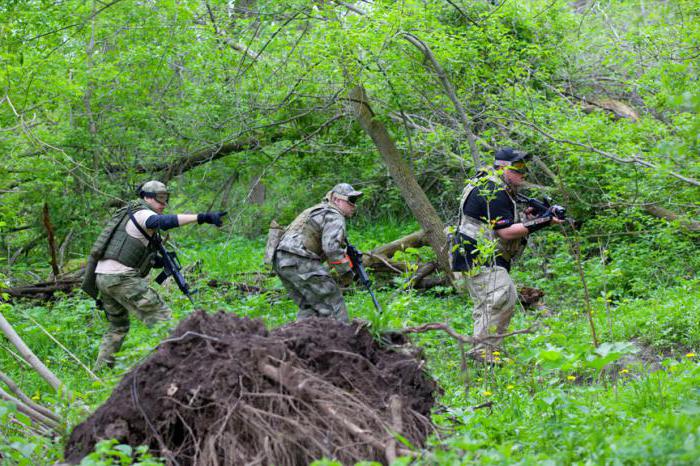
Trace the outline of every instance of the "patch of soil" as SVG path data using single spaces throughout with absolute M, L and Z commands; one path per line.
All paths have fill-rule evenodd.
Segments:
M 163 341 L 152 355 L 125 376 L 105 404 L 73 430 L 65 449 L 66 461 L 75 464 L 91 451 L 100 439 L 113 438 L 131 445 L 148 444 L 154 454 L 165 458 L 169 464 L 190 465 L 229 465 L 252 464 L 299 465 L 324 457 L 350 464 L 363 460 L 390 462 L 398 455 L 411 454 L 404 445 L 393 440 L 396 432 L 416 447 L 421 447 L 433 427 L 429 418 L 439 387 L 425 373 L 417 351 L 400 338 L 388 347 L 381 347 L 360 322 L 346 324 L 329 319 L 312 319 L 291 323 L 271 331 L 266 330 L 262 322 L 225 313 L 209 314 L 199 311 L 181 323 L 169 338 Z

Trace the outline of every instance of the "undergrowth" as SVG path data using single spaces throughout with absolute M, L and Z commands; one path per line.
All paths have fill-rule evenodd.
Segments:
M 503 352 L 496 355 L 502 364 L 486 368 L 468 364 L 466 372 L 462 371 L 462 356 L 454 340 L 442 332 L 422 333 L 411 338 L 424 349 L 428 370 L 445 390 L 433 419 L 442 427 L 427 450 L 420 452 L 416 464 L 692 464 L 700 455 L 700 368 L 696 352 L 700 347 L 700 280 L 695 276 L 668 287 L 653 287 L 636 297 L 619 297 L 599 290 L 616 291 L 598 267 L 599 257 L 582 260 L 591 289 L 590 308 L 601 345 L 595 349 L 586 315 L 587 307 L 573 260 L 555 256 L 547 259 L 555 275 L 541 268 L 540 244 L 534 244 L 534 255 L 514 272 L 519 284 L 537 285 L 548 293 L 541 308 L 517 311 L 511 329 L 535 328 L 533 333 L 508 338 Z M 81 295 L 59 296 L 50 303 L 24 302 L 3 305 L 2 312 L 32 349 L 70 388 L 76 398 L 70 403 L 63 402 L 33 371 L 15 357 L 7 341 L 0 347 L 0 365 L 32 398 L 57 410 L 66 420 L 66 433 L 106 399 L 125 371 L 148 355 L 174 324 L 193 312 L 192 306 L 171 283 L 159 291 L 174 311 L 174 322 L 150 330 L 135 320 L 114 369 L 101 372 L 96 382 L 75 359 L 91 367 L 107 322 L 93 303 Z M 223 241 L 180 241 L 180 256 L 195 290 L 196 307 L 212 312 L 220 310 L 262 319 L 272 328 L 295 319 L 296 309 L 277 279 L 268 274 L 262 264 L 263 241 L 230 236 Z M 419 292 L 400 286 L 406 277 L 376 281 L 376 293 L 384 312 L 380 316 L 365 290 L 357 288 L 345 296 L 352 317 L 370 321 L 374 332 L 435 322 L 446 322 L 462 334 L 471 334 L 471 306 L 468 298 L 445 290 Z M 4 464 L 50 464 L 61 459 L 64 436 L 49 438 L 29 435 L 6 423 L 11 415 L 23 418 L 6 403 L 0 403 L 0 421 L 3 425 L 0 449 Z M 83 464 L 159 464 L 145 450 L 108 442 L 101 445 Z M 412 231 L 416 225 L 389 225 L 349 232 L 359 248 L 367 249 Z M 256 284 L 263 293 L 242 293 L 234 283 Z M 411 257 L 426 255 L 423 249 L 406 253 Z M 541 239 L 545 246 L 551 241 L 565 241 L 547 236 Z M 47 333 L 67 348 L 62 350 Z M 409 464 L 405 457 L 396 463 Z

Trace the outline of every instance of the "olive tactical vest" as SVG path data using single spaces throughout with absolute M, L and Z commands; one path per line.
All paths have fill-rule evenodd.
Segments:
M 524 248 L 523 242 L 521 238 L 510 240 L 505 240 L 499 237 L 488 223 L 463 214 L 464 210 L 464 206 L 470 194 L 477 186 L 476 180 L 472 180 L 464 189 L 460 203 L 460 219 L 459 232 L 478 242 L 483 241 L 497 241 L 497 246 L 498 252 L 504 260 L 509 261 L 515 259 L 521 255 Z M 513 206 L 514 217 L 514 223 L 520 222 L 520 215 L 517 208 L 516 202 L 508 191 L 504 182 L 498 177 L 493 174 L 488 174 L 487 179 L 495 184 L 497 190 L 504 190 L 507 194 Z M 488 220 L 495 221 L 496 218 Z M 483 186 L 483 182 L 478 184 Z
M 138 270 L 141 276 L 147 275 L 151 268 L 153 259 L 155 254 L 155 250 L 151 243 L 144 245 L 140 240 L 129 235 L 126 231 L 126 226 L 130 219 L 128 212 L 129 208 L 132 214 L 145 209 L 151 210 L 149 206 L 142 202 L 134 202 L 116 212 L 110 221 L 110 225 L 114 222 L 119 222 L 113 232 L 109 241 L 104 248 L 104 252 L 101 259 L 112 259 L 124 265 Z M 93 248 L 99 244 L 97 242 Z
M 326 259 L 322 246 L 322 227 L 310 220 L 314 216 L 320 214 L 333 213 L 337 215 L 342 215 L 339 211 L 327 202 L 323 202 L 305 210 L 288 226 L 279 243 L 277 250 L 284 251 L 304 257 L 320 260 L 322 261 Z

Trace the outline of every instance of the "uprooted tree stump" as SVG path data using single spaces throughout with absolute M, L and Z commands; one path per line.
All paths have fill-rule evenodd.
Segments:
M 209 314 L 199 311 L 181 323 L 170 338 L 162 342 L 153 354 L 126 375 L 107 402 L 72 432 L 65 451 L 66 461 L 77 464 L 101 439 L 112 438 L 133 445 L 148 444 L 154 454 L 164 457 L 170 464 L 191 465 L 223 465 L 256 464 L 299 465 L 324 457 L 350 464 L 363 460 L 390 462 L 398 456 L 412 453 L 394 437 L 398 434 L 420 448 L 433 428 L 429 416 L 439 387 L 423 371 L 423 364 L 402 335 L 392 335 L 394 345 L 382 348 L 363 325 L 357 322 L 346 324 L 329 319 L 312 319 L 291 323 L 271 331 L 266 330 L 262 322 L 225 313 Z

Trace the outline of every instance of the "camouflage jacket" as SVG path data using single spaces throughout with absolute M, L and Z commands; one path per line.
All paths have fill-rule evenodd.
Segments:
M 277 247 L 278 251 L 283 251 L 303 257 L 322 261 L 326 260 L 332 264 L 345 262 L 346 254 L 346 225 L 345 218 L 340 211 L 327 201 L 305 210 L 288 226 Z

